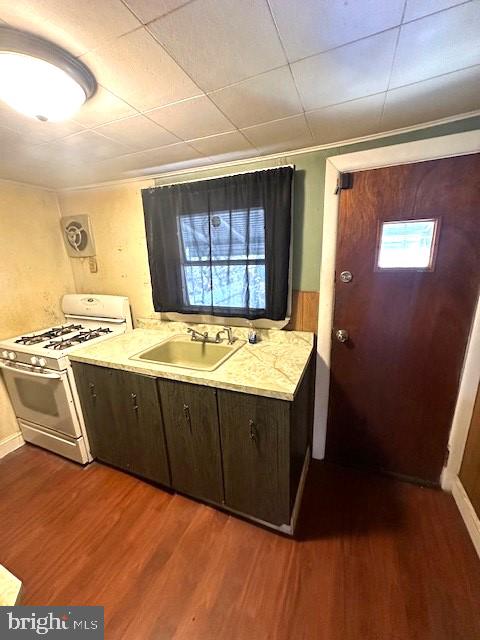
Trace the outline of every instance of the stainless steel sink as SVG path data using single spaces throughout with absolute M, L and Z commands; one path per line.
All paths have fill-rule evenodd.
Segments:
M 226 342 L 220 343 L 213 343 L 194 341 L 183 335 L 176 335 L 131 357 L 129 359 L 196 370 L 212 371 L 216 369 L 244 345 L 245 341 L 237 340 L 231 345 Z

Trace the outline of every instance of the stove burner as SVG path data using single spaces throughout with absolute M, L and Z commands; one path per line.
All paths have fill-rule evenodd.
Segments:
M 54 327 L 48 330 L 41 334 L 33 335 L 23 336 L 15 341 L 15 343 L 27 345 L 33 345 L 70 333 L 77 331 L 83 328 L 82 325 L 69 324 L 71 325 L 63 325 L 58 327 Z
M 61 350 L 69 348 L 101 336 L 113 332 L 110 328 L 100 328 L 81 331 L 77 334 L 67 339 L 61 340 L 53 340 L 44 347 L 56 350 Z

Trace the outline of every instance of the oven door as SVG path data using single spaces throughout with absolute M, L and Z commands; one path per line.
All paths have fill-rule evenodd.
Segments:
M 5 382 L 16 417 L 51 429 L 70 436 L 78 437 L 82 434 L 66 371 L 55 371 L 36 369 L 27 365 L 1 362 L 0 366 L 3 372 Z

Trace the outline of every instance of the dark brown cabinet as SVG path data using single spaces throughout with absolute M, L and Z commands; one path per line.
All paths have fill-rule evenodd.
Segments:
M 311 437 L 313 402 L 313 358 L 298 388 L 293 402 L 175 381 L 154 378 L 100 366 L 74 363 L 73 367 L 84 415 L 92 453 L 95 458 L 200 499 L 210 502 L 292 533 L 292 514 Z
M 274 524 L 288 523 L 290 519 L 289 474 L 290 402 L 232 392 L 219 390 L 218 399 L 220 420 L 226 505 L 235 510 Z
M 162 417 L 156 384 L 156 379 L 119 370 L 77 363 L 72 363 L 85 419 L 92 455 L 103 461 L 162 484 L 170 485 L 170 478 Z
M 216 389 L 192 384 L 159 379 L 158 382 L 163 412 L 166 437 L 169 455 L 173 487 L 180 491 L 199 498 L 219 503 L 223 503 L 223 489 Z

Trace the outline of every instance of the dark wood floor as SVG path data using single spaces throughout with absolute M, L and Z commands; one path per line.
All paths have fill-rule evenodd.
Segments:
M 315 464 L 309 473 L 297 541 L 288 539 L 183 497 L 165 492 L 127 475 L 96 463 L 84 468 L 27 445 L 0 461 L 0 561 L 24 581 L 24 604 L 97 604 L 105 606 L 106 638 L 136 640 L 474 640 L 480 639 L 480 564 L 451 497 L 439 491 L 412 486 L 393 480 Z

